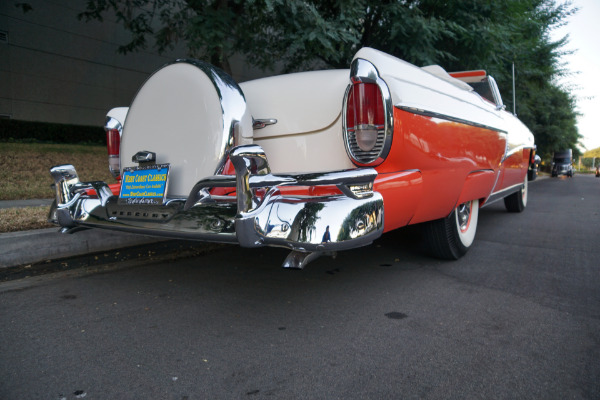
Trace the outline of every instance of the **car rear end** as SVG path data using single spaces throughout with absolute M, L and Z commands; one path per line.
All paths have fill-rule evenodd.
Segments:
M 118 184 L 103 182 L 80 182 L 75 166 L 61 165 L 52 168 L 57 200 L 50 217 L 66 234 L 84 228 L 105 228 L 154 235 L 207 241 L 237 243 L 245 247 L 278 246 L 293 250 L 283 266 L 302 268 L 312 254 L 348 249 L 368 244 L 381 235 L 383 228 L 383 198 L 372 190 L 377 173 L 373 168 L 355 168 L 346 155 L 343 142 L 328 132 L 335 132 L 341 137 L 341 106 L 348 79 L 347 71 L 282 78 L 274 85 L 267 82 L 246 84 L 249 96 L 223 71 L 197 60 L 179 60 L 158 70 L 142 86 L 128 109 L 114 109 L 109 112 L 106 125 L 109 165 Z M 268 87 L 278 87 L 287 94 L 277 96 L 268 91 Z M 301 93 L 314 95 L 312 99 L 297 100 Z M 261 102 L 272 103 L 271 113 Z M 339 82 L 334 85 L 322 85 L 327 81 Z M 303 105 L 313 111 L 306 114 Z

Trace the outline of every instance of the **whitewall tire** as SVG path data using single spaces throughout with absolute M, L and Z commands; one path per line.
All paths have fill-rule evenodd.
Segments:
M 467 252 L 474 242 L 477 227 L 479 208 L 479 200 L 473 200 L 459 205 L 448 217 L 433 221 L 424 224 L 424 229 L 425 239 L 430 252 L 433 256 L 444 259 L 455 260 L 463 256 Z
M 510 212 L 522 212 L 526 208 L 528 199 L 528 180 L 526 175 L 522 188 L 518 191 L 504 198 L 504 202 L 506 209 Z

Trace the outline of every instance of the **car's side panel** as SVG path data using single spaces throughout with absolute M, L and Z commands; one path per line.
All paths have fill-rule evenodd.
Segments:
M 477 171 L 468 175 L 465 181 L 460 195 L 455 205 L 457 205 L 476 199 L 482 200 L 488 197 L 490 194 L 489 188 L 494 186 L 497 177 L 497 173 L 491 170 L 487 170 L 483 171 Z
M 500 191 L 515 185 L 523 183 L 525 176 L 527 172 L 530 149 L 521 149 L 514 152 L 506 158 L 502 165 L 501 177 L 497 186 L 496 187 L 495 192 Z
M 384 198 L 385 215 L 384 218 L 384 232 L 408 225 L 413 217 L 415 212 L 418 207 L 423 195 L 423 179 L 420 171 L 414 170 L 395 173 L 383 173 L 379 174 L 374 183 L 374 190 L 380 193 Z
M 506 134 L 494 130 L 429 116 L 416 114 L 395 108 L 394 113 L 394 137 L 389 158 L 376 170 L 381 174 L 410 170 L 419 170 L 422 176 L 422 192 L 418 206 L 410 223 L 417 223 L 445 217 L 454 209 L 462 193 L 466 178 L 475 171 L 492 171 L 494 179 L 488 178 L 476 181 L 484 187 L 477 188 L 477 198 L 481 198 L 484 193 L 490 194 L 494 188 L 495 176 L 499 169 L 506 145 Z M 393 218 L 387 208 L 393 200 L 383 193 L 386 209 L 386 230 L 390 228 L 388 224 L 389 219 Z

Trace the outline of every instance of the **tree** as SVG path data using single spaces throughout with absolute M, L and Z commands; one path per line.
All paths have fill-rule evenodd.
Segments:
M 419 8 L 416 0 L 387 0 L 377 1 L 355 0 L 115 0 L 88 0 L 86 11 L 78 16 L 84 20 L 101 19 L 108 13 L 114 13 L 117 19 L 131 34 L 131 40 L 119 47 L 119 51 L 125 53 L 154 46 L 160 51 L 172 48 L 179 42 L 185 43 L 190 56 L 205 59 L 229 72 L 229 59 L 234 53 L 243 54 L 248 62 L 266 69 L 277 67 L 285 71 L 304 70 L 308 68 L 347 68 L 354 53 L 361 47 L 371 46 L 406 59 L 417 64 L 428 64 L 452 57 L 435 46 L 449 38 L 461 27 L 455 22 L 425 15 Z
M 350 53 L 349 47 L 356 45 L 360 23 L 360 0 L 348 0 L 316 2 L 295 0 L 88 0 L 86 11 L 78 16 L 86 20 L 96 19 L 101 20 L 106 13 L 114 13 L 117 19 L 131 34 L 131 40 L 119 47 L 119 51 L 125 53 L 154 46 L 161 52 L 180 42 L 184 43 L 190 56 L 203 58 L 231 73 L 229 58 L 237 52 L 245 55 L 248 62 L 263 68 L 283 66 L 285 70 L 301 69 L 320 61 L 323 66 L 343 63 L 341 57 Z

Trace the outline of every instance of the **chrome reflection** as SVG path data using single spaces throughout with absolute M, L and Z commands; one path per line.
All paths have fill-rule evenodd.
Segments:
M 459 227 L 462 232 L 466 231 L 469 225 L 470 218 L 471 212 L 472 202 L 467 202 L 458 206 L 456 210 L 459 226 Z
M 302 251 L 323 251 L 333 247 L 338 250 L 348 248 L 345 244 L 361 237 L 368 237 L 383 228 L 383 199 L 378 193 L 368 199 L 355 200 L 342 196 L 319 197 L 310 199 L 295 197 L 269 196 L 255 214 L 247 216 L 246 219 L 252 218 L 252 227 L 261 239 L 261 243 L 268 243 L 283 246 Z
M 122 133 L 123 127 L 121 122 L 115 118 L 113 117 L 107 116 L 104 128 L 105 131 L 115 129 L 119 131 L 120 135 L 122 135 Z

